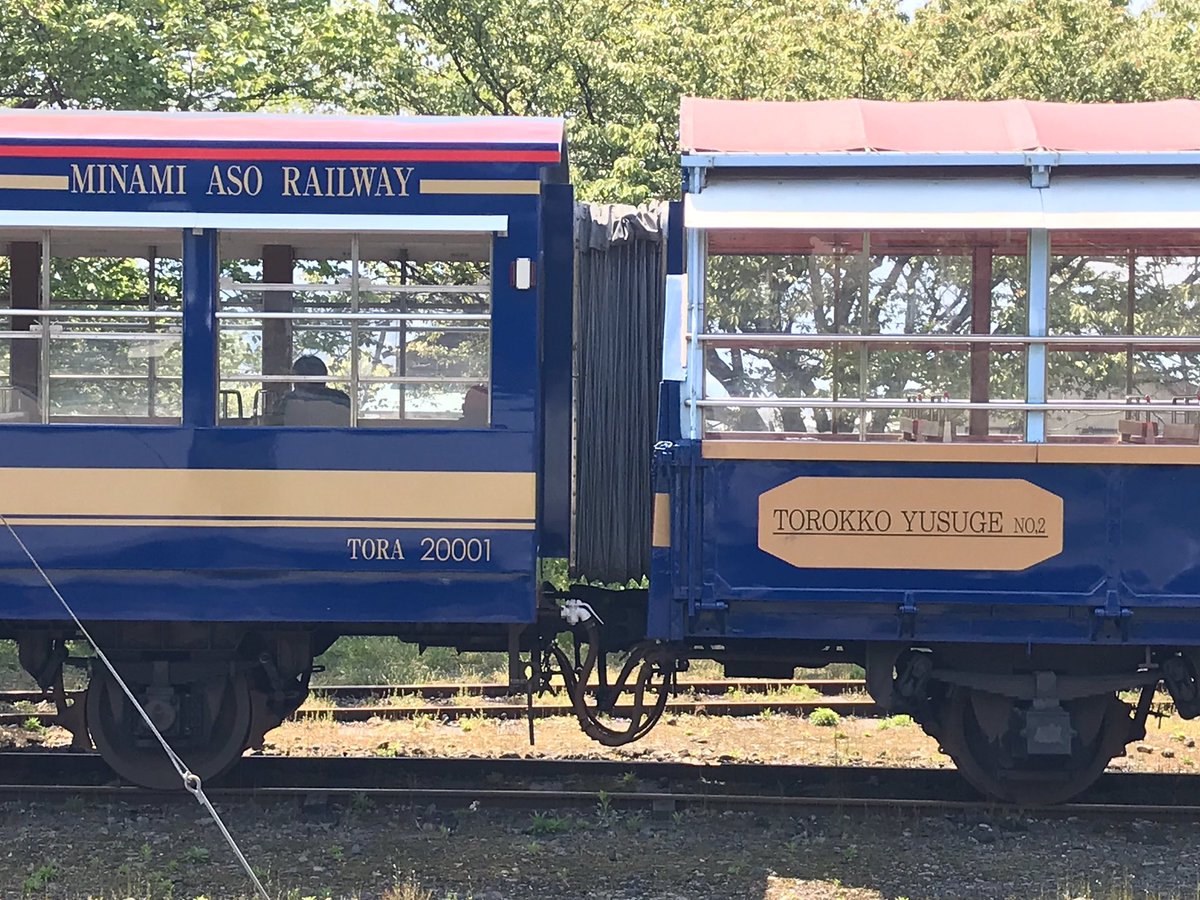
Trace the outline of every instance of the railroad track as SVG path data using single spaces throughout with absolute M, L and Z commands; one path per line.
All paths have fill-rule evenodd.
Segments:
M 524 698 L 513 698 L 506 683 L 468 683 L 456 684 L 335 685 L 314 687 L 309 702 L 292 717 L 298 720 L 328 720 L 338 722 L 362 722 L 426 718 L 452 722 L 464 718 L 505 719 L 524 718 L 528 713 Z M 882 716 L 883 712 L 865 693 L 865 681 L 856 679 L 749 680 L 681 681 L 678 695 L 668 702 L 668 713 L 742 717 L 762 715 L 768 711 L 784 715 L 804 716 L 818 708 L 828 708 L 842 716 L 866 718 Z M 41 691 L 0 691 L 0 726 L 53 725 L 56 719 Z M 560 697 L 535 698 L 534 718 L 573 715 L 572 707 Z M 1174 711 L 1169 696 L 1163 694 L 1153 707 L 1156 715 L 1169 715 Z M 758 695 L 758 699 L 727 699 L 730 692 Z M 23 704 L 42 704 L 26 710 L 19 709 Z M 83 692 L 74 691 L 67 696 L 78 699 Z M 625 707 L 617 706 L 618 715 Z
M 524 717 L 530 712 L 524 703 L 492 703 L 468 705 L 428 705 L 404 707 L 372 706 L 330 707 L 303 707 L 292 718 L 303 720 L 328 719 L 340 722 L 356 722 L 377 720 L 401 720 L 422 716 L 451 721 L 463 718 L 511 719 Z M 844 716 L 870 717 L 880 715 L 880 709 L 872 700 L 845 700 L 824 699 L 800 701 L 776 700 L 751 701 L 689 700 L 668 701 L 667 714 L 694 714 L 740 717 L 760 715 L 767 710 L 780 714 L 803 715 L 817 708 L 828 708 Z M 560 702 L 536 702 L 532 712 L 535 718 L 573 715 L 571 704 Z M 614 715 L 619 717 L 630 708 L 619 704 L 614 708 Z
M 490 699 L 512 696 L 509 686 L 503 683 L 450 683 L 442 684 L 356 685 L 313 686 L 313 695 L 324 696 L 337 701 L 378 699 L 389 697 L 417 697 L 428 700 L 482 697 Z M 865 691 L 865 681 L 861 679 L 714 679 L 716 680 L 679 681 L 679 692 L 710 696 L 723 696 L 732 691 L 750 694 L 781 694 L 791 691 L 811 691 L 823 696 L 836 696 Z M 4 693 L 0 691 L 0 700 L 4 700 Z
M 313 699 L 293 716 L 297 719 L 323 719 L 341 722 L 411 719 L 421 717 L 450 721 L 466 718 L 512 719 L 525 717 L 529 712 L 523 699 L 518 702 L 499 702 L 510 697 L 508 685 L 498 684 L 433 685 L 366 685 L 326 686 L 313 689 Z M 849 696 L 864 691 L 863 681 L 825 679 L 794 681 L 746 681 L 730 680 L 681 682 L 680 695 L 667 704 L 670 714 L 704 714 L 718 716 L 756 716 L 768 710 L 781 714 L 804 715 L 817 708 L 829 708 L 840 715 L 866 717 L 881 715 L 880 709 L 869 698 Z M 55 714 L 44 709 L 19 710 L 0 713 L 0 725 L 54 724 Z M 571 705 L 560 698 L 536 699 L 533 715 L 538 718 L 573 715 Z M 37 691 L 0 691 L 0 704 L 14 705 L 46 702 L 46 697 Z M 732 691 L 761 695 L 759 700 L 732 700 L 724 698 Z M 790 692 L 821 695 L 821 699 L 799 699 Z M 382 700 L 391 701 L 389 706 L 369 703 Z M 82 692 L 70 692 L 68 696 L 78 699 Z
M 479 697 L 489 699 L 513 696 L 511 690 L 506 683 L 426 683 L 375 685 L 316 685 L 311 688 L 313 696 L 325 697 L 338 702 L 357 701 L 395 697 L 411 697 L 429 700 Z M 680 693 L 722 697 L 732 691 L 754 694 L 783 694 L 789 691 L 811 691 L 823 696 L 835 696 L 865 692 L 865 681 L 861 679 L 717 679 L 679 681 Z M 36 690 L 0 690 L 0 703 L 37 702 L 45 699 L 45 694 Z
M 582 759 L 477 758 L 269 757 L 245 758 L 231 774 L 206 786 L 211 795 L 229 797 L 300 797 L 306 805 L 370 798 L 380 802 L 408 803 L 450 808 L 478 805 L 514 809 L 591 808 L 599 811 L 637 809 L 664 815 L 683 808 L 784 810 L 808 807 L 962 810 L 980 810 L 1004 815 L 1009 809 L 978 798 L 954 770 L 754 764 L 712 764 Z M 0 752 L 0 795 L 95 795 L 138 801 L 169 796 L 120 783 L 96 754 L 65 752 Z M 1036 808 L 1039 815 L 1082 815 L 1166 816 L 1200 820 L 1200 780 L 1194 776 L 1140 773 L 1108 773 L 1076 803 Z

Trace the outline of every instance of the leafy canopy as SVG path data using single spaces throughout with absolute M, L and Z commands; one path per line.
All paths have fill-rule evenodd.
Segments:
M 651 4 L 625 0 L 15 0 L 0 5 L 0 104 L 153 109 L 340 110 L 374 113 L 564 115 L 569 121 L 573 172 L 582 199 L 635 203 L 678 193 L 677 118 L 680 95 L 771 99 L 872 98 L 879 99 L 988 99 L 1015 97 L 1069 101 L 1129 101 L 1196 95 L 1200 87 L 1200 0 L 1158 0 L 1135 16 L 1121 0 L 934 0 L 907 18 L 894 0 L 662 0 Z

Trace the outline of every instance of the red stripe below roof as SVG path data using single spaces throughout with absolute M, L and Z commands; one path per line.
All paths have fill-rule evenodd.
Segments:
M 76 145 L 62 146 L 27 145 L 0 146 L 0 157 L 91 159 L 208 160 L 327 162 L 503 162 L 558 163 L 560 152 L 552 150 L 497 149 L 375 148 L 324 148 L 176 146 L 153 145 L 147 146 Z
M 561 148 L 565 132 L 561 119 L 505 117 L 393 117 L 209 113 L 0 109 L 0 140 L 135 142 L 159 142 L 173 146 L 190 142 L 350 144 L 430 144 L 439 145 Z
M 1184 100 L 1128 104 L 1072 104 L 1019 100 L 972 102 L 959 101 L 899 102 L 856 100 L 793 102 L 741 101 L 683 98 L 681 107 L 680 140 L 685 152 L 772 153 L 807 153 L 848 151 L 937 152 L 1017 152 L 1035 150 L 1103 152 L 1155 152 L 1200 150 L 1200 101 Z

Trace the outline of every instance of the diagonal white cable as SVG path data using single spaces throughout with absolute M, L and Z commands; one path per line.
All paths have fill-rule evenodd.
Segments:
M 92 647 L 96 654 L 162 747 L 164 752 L 179 775 L 185 789 L 192 794 L 213 820 L 254 886 L 258 895 L 264 900 L 271 900 L 253 869 L 203 790 L 201 779 L 189 770 L 185 762 L 180 758 L 157 728 L 125 682 L 18 534 L 2 512 L 0 520 L 29 560 L 32 565 L 69 615 L 78 629 Z

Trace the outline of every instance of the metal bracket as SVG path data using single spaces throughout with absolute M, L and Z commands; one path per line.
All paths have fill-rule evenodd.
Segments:
M 1103 640 L 1115 640 L 1124 642 L 1128 640 L 1128 624 L 1133 615 L 1132 610 L 1120 604 L 1118 594 L 1114 589 L 1107 592 L 1105 606 L 1093 608 L 1093 622 L 1091 639 L 1096 641 Z
M 1030 168 L 1030 186 L 1034 189 L 1044 189 L 1050 187 L 1050 178 L 1052 167 L 1061 160 L 1057 153 L 1039 152 L 1031 152 L 1024 155 L 1025 164 Z
M 728 604 L 722 601 L 709 601 L 698 604 L 692 619 L 690 631 L 693 635 L 724 635 L 726 631 L 726 615 L 728 611 Z
M 682 186 L 684 195 L 689 193 L 696 194 L 702 192 L 707 185 L 708 166 L 693 165 L 682 167 Z
M 911 594 L 906 593 L 902 602 L 897 609 L 898 621 L 898 635 L 902 638 L 911 638 L 915 636 L 916 622 L 918 611 Z

